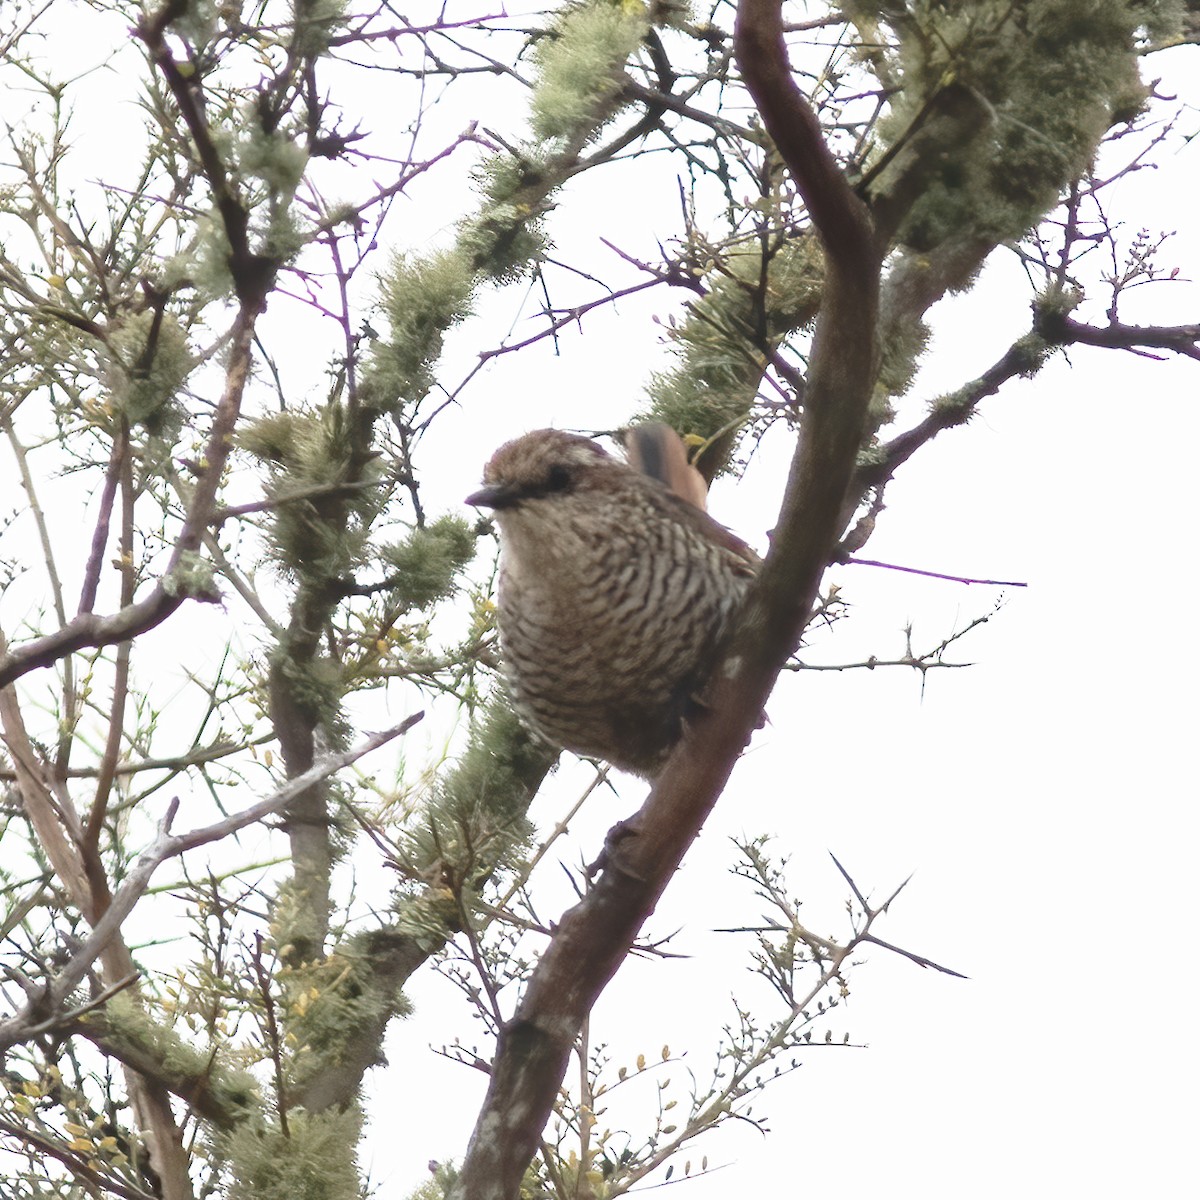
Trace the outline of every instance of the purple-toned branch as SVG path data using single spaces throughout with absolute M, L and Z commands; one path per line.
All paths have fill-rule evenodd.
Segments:
M 1149 349 L 1165 349 L 1200 361 L 1200 325 L 1166 326 L 1140 326 L 1115 323 L 1105 326 L 1093 326 L 1076 321 L 1052 310 L 1040 310 L 1037 317 L 1035 330 L 1051 344 L 1075 344 L 1137 352 Z

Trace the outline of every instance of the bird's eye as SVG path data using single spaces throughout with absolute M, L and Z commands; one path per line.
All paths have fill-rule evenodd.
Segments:
M 571 474 L 568 468 L 562 464 L 555 464 L 548 470 L 546 481 L 546 487 L 549 492 L 565 491 L 571 485 Z

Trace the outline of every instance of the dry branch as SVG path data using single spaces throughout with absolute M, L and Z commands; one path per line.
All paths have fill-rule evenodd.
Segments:
M 138 858 L 85 942 L 71 956 L 67 964 L 32 997 L 22 1012 L 0 1023 L 0 1051 L 36 1035 L 57 1028 L 62 1019 L 64 1003 L 83 980 L 92 964 L 114 937 L 147 888 L 155 871 L 164 861 L 223 838 L 284 809 L 301 792 L 407 731 L 424 716 L 418 712 L 390 729 L 374 735 L 350 751 L 322 756 L 309 771 L 292 779 L 266 799 L 219 821 L 177 836 L 169 832 L 179 801 L 171 801 L 153 844 Z
M 32 670 L 45 667 L 76 651 L 123 643 L 163 623 L 191 594 L 185 578 L 192 558 L 199 552 L 214 511 L 216 494 L 230 449 L 250 369 L 257 306 L 243 305 L 235 318 L 229 350 L 229 360 L 222 397 L 217 405 L 203 455 L 205 469 L 199 476 L 189 501 L 182 529 L 176 539 L 166 572 L 143 599 L 125 606 L 107 617 L 83 611 L 55 632 L 20 646 L 0 660 L 0 689 Z

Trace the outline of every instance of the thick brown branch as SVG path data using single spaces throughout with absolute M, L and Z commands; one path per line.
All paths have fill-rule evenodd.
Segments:
M 743 0 L 738 17 L 738 60 L 771 134 L 792 171 L 825 243 L 828 258 L 826 288 L 811 358 L 802 432 L 770 554 L 751 597 L 743 626 L 707 697 L 707 707 L 668 762 L 640 812 L 619 831 L 606 853 L 605 868 L 586 898 L 564 915 L 512 1019 L 501 1031 L 489 1089 L 453 1194 L 456 1200 L 512 1200 L 553 1107 L 573 1047 L 590 1008 L 618 968 L 723 789 L 785 661 L 796 645 L 816 598 L 821 577 L 846 519 L 844 513 L 876 371 L 876 330 L 880 263 L 865 209 L 849 189 L 820 137 L 817 121 L 789 77 L 777 4 L 770 0 Z
M 96 915 L 86 876 L 77 849 L 79 838 L 78 819 L 74 807 L 56 806 L 46 775 L 43 758 L 29 737 L 15 689 L 3 686 L 0 690 L 0 738 L 8 752 L 17 785 L 17 793 L 41 849 L 54 871 L 60 887 L 64 889 L 74 905 L 91 921 Z M 0 631 L 0 656 L 6 648 L 4 637 Z
M 190 134 L 215 203 L 230 249 L 229 263 L 239 301 L 255 311 L 261 310 L 274 279 L 277 262 L 268 256 L 256 254 L 252 249 L 249 236 L 249 212 L 239 197 L 209 128 L 202 105 L 202 93 L 194 74 L 187 74 L 174 59 L 164 37 L 169 24 L 187 14 L 187 0 L 168 0 L 156 14 L 143 18 L 137 28 L 137 33 L 168 85 Z
M 819 120 L 794 83 L 783 39 L 783 25 L 779 0 L 742 0 L 738 7 L 734 35 L 735 55 L 744 80 L 759 110 L 765 126 L 792 175 L 828 253 L 859 257 L 863 267 L 868 267 L 875 255 L 870 218 L 866 206 L 852 191 L 823 138 Z

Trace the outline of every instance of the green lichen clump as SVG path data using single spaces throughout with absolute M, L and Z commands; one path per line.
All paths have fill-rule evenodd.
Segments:
M 211 1047 L 197 1048 L 183 1041 L 176 1033 L 153 1020 L 138 1000 L 127 994 L 118 994 L 107 1001 L 101 1014 L 91 1019 L 103 1022 L 106 1037 L 112 1045 L 154 1057 L 161 1063 L 164 1077 L 177 1080 L 198 1081 L 191 1086 L 202 1086 L 211 1099 L 211 1106 L 222 1113 L 226 1124 L 251 1118 L 261 1105 L 258 1085 L 249 1073 L 230 1067 L 224 1057 L 214 1055 Z
M 295 16 L 293 49 L 299 56 L 318 57 L 328 51 L 330 37 L 345 23 L 347 5 L 344 0 L 295 0 L 294 7 Z
M 706 295 L 692 304 L 688 320 L 670 332 L 676 366 L 655 375 L 650 382 L 648 416 L 663 421 L 684 434 L 712 443 L 696 464 L 709 478 L 725 469 L 736 437 L 756 398 L 765 360 L 762 343 L 775 346 L 788 334 L 809 324 L 818 312 L 824 275 L 821 251 L 813 236 L 800 236 L 784 242 L 767 255 L 757 248 L 728 254 L 706 265 L 710 286 Z
M 414 529 L 403 542 L 381 547 L 379 552 L 382 559 L 394 573 L 395 585 L 391 594 L 391 601 L 399 611 L 424 610 L 449 597 L 457 590 L 459 573 L 471 562 L 475 552 L 475 535 L 470 525 L 460 517 L 447 514 L 423 528 Z
M 369 525 L 379 508 L 378 468 L 359 450 L 352 421 L 343 406 L 334 402 L 315 412 L 293 411 L 275 414 L 247 424 L 238 436 L 241 447 L 270 465 L 270 494 L 275 503 L 272 513 L 273 537 L 271 541 L 279 562 L 289 574 L 312 581 L 344 578 L 362 561 Z
M 531 107 L 531 127 L 536 139 L 570 141 L 595 124 L 595 120 L 619 91 L 621 69 L 649 28 L 645 8 L 640 2 L 592 3 L 566 12 L 549 34 L 538 43 L 534 58 L 540 74 Z
M 973 234 L 995 243 L 1020 237 L 1053 204 L 1063 186 L 1086 169 L 1104 132 L 1112 125 L 1137 115 L 1147 92 L 1138 75 L 1135 39 L 1146 18 L 1147 7 L 1118 0 L 991 0 L 962 7 L 921 0 L 892 21 L 898 33 L 902 90 L 881 130 L 885 143 L 904 139 L 916 131 L 931 97 L 947 86 L 966 87 L 985 107 L 988 118 L 967 145 L 945 158 L 909 214 L 899 235 L 903 245 L 926 250 L 950 238 Z
M 490 703 L 482 719 L 473 727 L 467 746 L 454 769 L 440 779 L 426 811 L 424 823 L 417 825 L 408 839 L 407 857 L 414 874 L 453 882 L 469 890 L 497 866 L 526 851 L 532 828 L 525 814 L 530 800 L 558 756 L 558 751 L 528 736 L 507 701 L 498 696 Z M 418 924 L 441 917 L 427 898 L 405 918 Z
M 381 281 L 383 307 L 390 326 L 390 336 L 375 349 L 370 390 L 371 401 L 390 412 L 392 406 L 384 400 L 418 400 L 433 386 L 434 372 L 447 332 L 470 315 L 477 270 L 467 254 L 458 247 L 421 258 L 398 254 Z
M 221 1150 L 230 1162 L 232 1179 L 225 1194 L 228 1200 L 360 1200 L 360 1182 L 354 1154 L 362 1131 L 362 1116 L 356 1105 L 343 1110 L 329 1109 L 313 1115 L 297 1109 L 288 1114 L 286 1132 L 278 1126 L 263 1127 L 243 1126 L 218 1142 Z
M 362 1028 L 378 1025 L 383 1017 L 396 1012 L 403 1014 L 408 1011 L 407 1003 L 381 991 L 370 965 L 360 952 L 368 935 L 362 935 L 357 942 L 352 941 L 319 962 L 302 964 L 284 971 L 281 977 L 284 986 L 289 1036 L 295 1042 L 295 1052 L 291 1059 L 291 1084 L 299 1084 L 327 1069 L 341 1065 L 344 1059 L 343 1047 L 359 1038 Z
M 454 245 L 424 256 L 397 256 L 381 279 L 382 303 L 391 331 L 376 344 L 363 381 L 363 395 L 373 408 L 393 415 L 419 403 L 431 388 L 446 334 L 470 315 L 474 293 L 482 284 L 518 280 L 540 261 L 546 246 L 543 224 L 554 194 L 577 170 L 580 152 L 625 105 L 621 82 L 626 61 L 637 49 L 650 26 L 646 8 L 637 0 L 595 0 L 568 8 L 540 38 L 532 55 L 535 67 L 530 112 L 530 143 L 494 156 L 477 167 L 476 184 L 481 199 L 478 212 L 460 223 Z
M 182 409 L 177 396 L 195 364 L 186 334 L 176 318 L 169 312 L 148 309 L 117 321 L 107 332 L 105 351 L 108 382 L 114 407 L 121 411 L 131 425 L 164 442 L 173 442 L 182 426 Z

